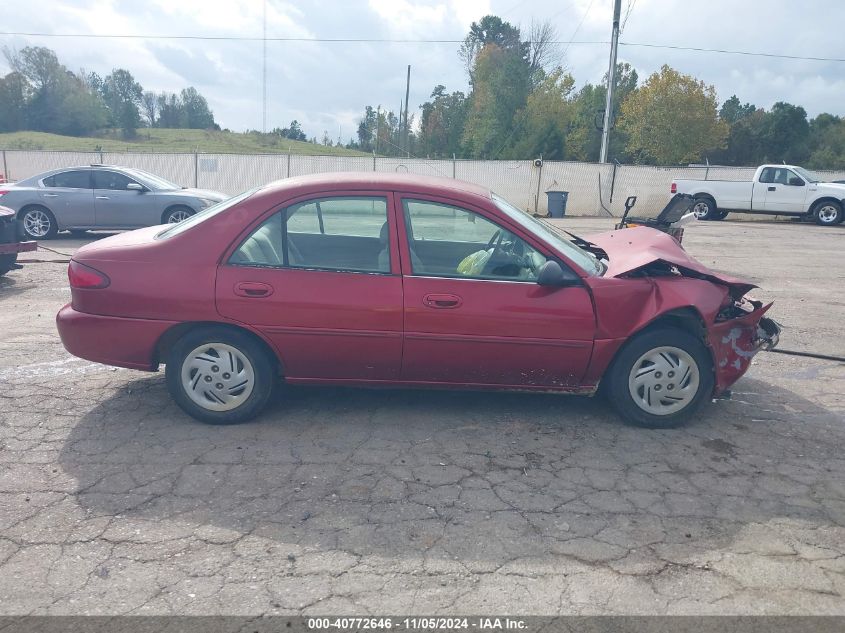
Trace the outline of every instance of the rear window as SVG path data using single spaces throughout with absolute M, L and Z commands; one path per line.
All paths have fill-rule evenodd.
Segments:
M 260 188 L 256 187 L 207 208 L 176 224 L 174 224 L 160 232 L 156 235 L 156 239 L 166 239 L 182 233 L 200 224 L 246 199 Z

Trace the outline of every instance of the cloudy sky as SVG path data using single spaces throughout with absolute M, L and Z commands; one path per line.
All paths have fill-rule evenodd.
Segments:
M 449 91 L 468 89 L 455 43 L 337 43 L 298 41 L 268 42 L 268 129 L 298 119 L 309 136 L 351 137 L 365 104 L 397 110 L 404 95 L 406 64 L 412 64 L 410 109 L 426 101 L 435 84 L 444 84 Z M 491 12 L 525 28 L 533 20 L 551 20 L 561 41 L 608 41 L 613 0 L 267 0 L 267 37 L 461 40 L 472 22 Z M 175 91 L 191 84 L 207 97 L 220 125 L 236 130 L 262 128 L 262 42 L 254 41 L 166 39 L 114 39 L 0 35 L 0 44 L 13 48 L 39 44 L 54 49 L 65 66 L 106 74 L 114 67 L 128 68 L 146 89 Z M 841 29 L 845 23 L 845 0 L 622 0 L 623 12 L 633 3 L 622 37 L 622 42 L 752 51 L 804 57 L 845 58 Z M 4 3 L 0 30 L 26 33 L 230 37 L 262 37 L 264 0 L 23 0 Z M 826 111 L 845 116 L 845 62 L 796 60 L 628 46 L 620 46 L 619 59 L 635 66 L 643 78 L 665 63 L 714 85 L 721 101 L 733 95 L 767 108 L 780 99 L 805 106 L 810 116 Z M 575 43 L 561 46 L 563 65 L 574 74 L 577 85 L 599 82 L 607 68 L 608 46 Z M 0 74 L 9 71 L 4 60 L 0 60 Z

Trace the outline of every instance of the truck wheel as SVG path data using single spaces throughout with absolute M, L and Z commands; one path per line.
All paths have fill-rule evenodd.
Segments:
M 700 220 L 709 220 L 722 219 L 717 217 L 718 213 L 715 202 L 709 198 L 699 197 L 701 198 L 696 198 L 693 207 L 693 212 L 696 218 Z
M 842 222 L 844 217 L 842 207 L 839 203 L 832 201 L 824 201 L 814 206 L 813 218 L 817 224 L 825 226 L 835 225 Z
M 0 255 L 0 276 L 4 275 L 12 269 L 17 260 L 18 255 L 19 254 L 15 253 L 10 254 Z
M 722 220 L 728 216 L 729 212 L 727 211 L 717 211 L 717 215 L 713 218 L 716 220 Z

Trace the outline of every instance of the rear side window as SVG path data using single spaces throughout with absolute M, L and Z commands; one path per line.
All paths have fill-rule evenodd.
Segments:
M 236 265 L 277 267 L 348 272 L 390 273 L 390 256 L 386 198 L 380 197 L 351 196 L 345 197 L 315 199 L 296 204 L 274 214 L 249 235 L 233 254 L 229 262 Z
M 91 189 L 90 171 L 76 170 L 74 171 L 61 172 L 46 178 L 42 181 L 45 187 L 54 188 L 66 188 Z

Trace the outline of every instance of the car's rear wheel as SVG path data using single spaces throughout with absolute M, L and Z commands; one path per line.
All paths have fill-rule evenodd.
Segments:
M 20 215 L 26 236 L 32 239 L 52 239 L 57 233 L 58 229 L 55 217 L 51 211 L 44 207 L 40 206 L 32 206 L 25 209 Z
M 178 223 L 186 219 L 195 213 L 191 208 L 184 206 L 178 206 L 167 209 L 163 215 L 163 223 L 167 224 L 172 223 Z
M 196 419 L 209 424 L 222 425 L 245 422 L 257 415 L 264 407 L 271 396 L 275 380 L 274 364 L 265 348 L 245 333 L 220 327 L 204 327 L 190 332 L 177 341 L 168 355 L 166 366 L 166 380 L 169 391 L 180 408 Z
M 816 205 L 813 212 L 813 219 L 818 225 L 829 226 L 843 222 L 843 210 L 841 204 L 834 201 L 825 201 Z
M 17 260 L 18 254 L 13 252 L 12 254 L 8 254 L 0 255 L 0 276 L 1 276 L 9 272 L 15 264 Z
M 657 327 L 635 337 L 622 349 L 606 375 L 608 397 L 621 416 L 630 423 L 649 428 L 671 428 L 684 424 L 712 391 L 714 381 L 711 357 L 703 342 L 686 332 L 672 327 Z
M 704 197 L 700 197 L 695 199 L 692 210 L 696 218 L 700 220 L 710 220 L 721 219 L 715 203 L 712 199 Z

